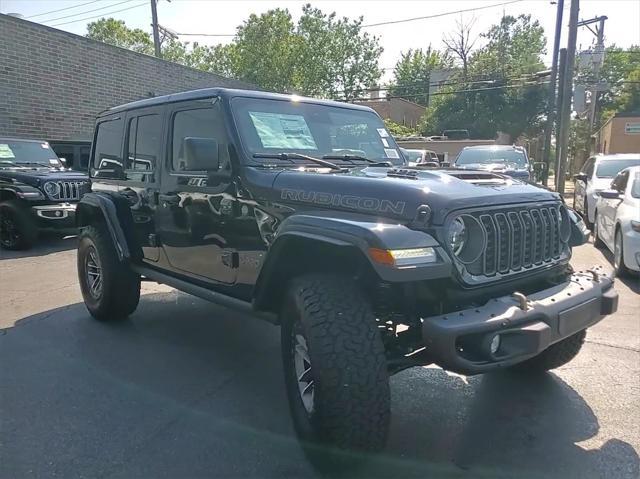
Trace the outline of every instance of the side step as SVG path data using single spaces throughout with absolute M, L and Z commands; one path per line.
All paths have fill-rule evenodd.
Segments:
M 257 317 L 273 324 L 279 324 L 277 315 L 273 313 L 255 311 L 251 303 L 219 293 L 203 287 L 188 282 L 147 267 L 138 265 L 132 265 L 132 269 L 142 276 L 159 283 L 165 284 L 176 289 L 203 299 L 218 305 Z

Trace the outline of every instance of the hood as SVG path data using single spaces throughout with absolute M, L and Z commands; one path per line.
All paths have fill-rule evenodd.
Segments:
M 33 186 L 37 186 L 47 181 L 80 181 L 84 180 L 88 181 L 88 175 L 84 173 L 76 171 L 62 171 L 56 168 L 0 168 L 0 179 L 11 180 L 16 181 Z
M 432 224 L 442 224 L 446 216 L 455 210 L 487 206 L 561 200 L 558 194 L 506 176 L 487 172 L 455 169 L 439 170 L 422 170 L 418 168 L 395 169 L 372 167 L 351 170 L 347 173 L 316 173 L 307 171 L 285 170 L 276 176 L 271 187 L 266 192 L 280 203 L 304 203 L 329 209 L 340 209 L 409 221 L 413 220 L 419 207 L 427 204 L 432 210 Z

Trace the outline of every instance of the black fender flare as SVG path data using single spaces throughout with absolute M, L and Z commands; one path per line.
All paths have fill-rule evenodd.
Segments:
M 388 282 L 409 282 L 450 276 L 452 269 L 451 261 L 444 250 L 432 236 L 425 232 L 413 230 L 403 225 L 391 222 L 376 221 L 375 218 L 353 214 L 343 217 L 336 217 L 334 211 L 326 214 L 300 214 L 291 216 L 282 222 L 262 264 L 254 292 L 254 307 L 259 310 L 269 309 L 270 295 L 277 289 L 282 289 L 283 285 L 278 271 L 286 262 L 291 260 L 286 257 L 289 244 L 296 240 L 304 240 L 327 247 L 340 249 L 351 254 L 374 272 L 380 280 Z M 439 259 L 438 263 L 403 269 L 377 263 L 370 257 L 368 250 L 374 248 L 390 250 L 429 247 L 436 249 Z
M 138 259 L 142 257 L 141 249 L 136 242 L 133 231 L 133 220 L 128 201 L 124 198 L 117 195 L 105 192 L 92 192 L 84 195 L 78 204 L 76 210 L 76 226 L 80 228 L 87 226 L 98 219 L 104 224 L 111 237 L 120 261 Z

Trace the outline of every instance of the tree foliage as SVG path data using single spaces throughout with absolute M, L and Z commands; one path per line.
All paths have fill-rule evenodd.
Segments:
M 433 69 L 450 68 L 452 65 L 452 61 L 449 55 L 434 49 L 429 46 L 426 50 L 418 49 L 414 50 L 410 49 L 406 52 L 402 52 L 400 60 L 397 61 L 393 72 L 394 78 L 389 93 L 394 96 L 398 96 L 422 105 L 428 105 L 429 101 L 429 87 L 431 79 L 431 73 Z
M 604 62 L 600 74 L 600 79 L 610 85 L 608 89 L 600 94 L 598 104 L 601 114 L 596 123 L 600 125 L 617 112 L 633 112 L 640 111 L 640 84 L 632 82 L 640 82 L 640 45 L 634 45 L 626 49 L 612 45 L 606 49 Z M 588 73 L 578 72 L 579 78 L 586 83 L 593 80 Z
M 445 129 L 462 128 L 468 129 L 474 138 L 494 138 L 499 130 L 506 133 L 514 139 L 523 134 L 530 134 L 538 131 L 545 111 L 546 88 L 541 84 L 525 85 L 521 79 L 543 68 L 542 56 L 545 52 L 546 41 L 543 29 L 538 21 L 532 20 L 530 15 L 504 17 L 481 36 L 487 44 L 471 54 L 468 65 L 468 77 L 462 74 L 457 77 L 458 83 L 439 91 L 439 96 L 433 99 L 426 113 L 421 126 L 423 133 L 429 135 L 439 133 Z
M 393 121 L 389 119 L 385 119 L 384 122 L 387 129 L 391 134 L 392 136 L 397 137 L 405 137 L 410 136 L 417 135 L 417 131 L 409 127 L 400 124 Z
M 123 48 L 150 55 L 154 54 L 154 46 L 150 35 L 146 32 L 140 29 L 131 29 L 127 27 L 124 21 L 111 18 L 103 18 L 87 25 L 87 37 L 99 41 Z

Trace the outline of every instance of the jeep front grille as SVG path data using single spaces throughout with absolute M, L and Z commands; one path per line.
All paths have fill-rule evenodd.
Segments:
M 49 194 L 50 200 L 63 201 L 78 201 L 84 193 L 88 192 L 89 187 L 89 183 L 85 181 L 55 181 L 51 183 L 57 184 L 58 188 L 58 193 L 54 195 Z
M 546 206 L 537 205 L 533 206 L 512 207 L 489 212 L 483 211 L 464 212 L 457 216 L 469 216 L 478 221 L 484 235 L 485 246 L 481 253 L 470 263 L 465 263 L 454 255 L 458 268 L 467 282 L 474 283 L 481 282 L 556 263 L 568 256 L 569 251 L 567 244 L 570 232 L 569 218 L 565 206 L 558 204 Z M 477 237 L 470 237 L 467 241 L 478 241 Z

